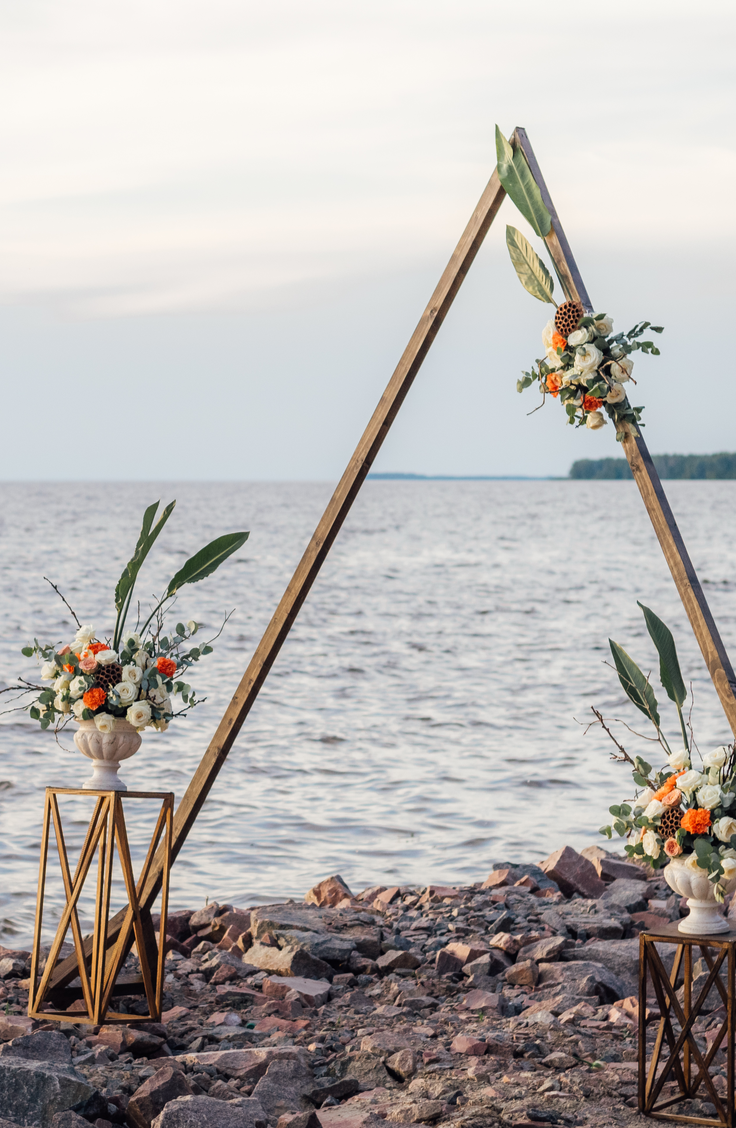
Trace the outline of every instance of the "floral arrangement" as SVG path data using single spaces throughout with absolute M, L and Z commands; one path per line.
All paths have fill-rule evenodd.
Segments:
M 125 627 L 139 570 L 176 504 L 169 503 L 154 526 L 159 501 L 146 509 L 136 549 L 115 588 L 116 623 L 113 633 L 103 640 L 97 637 L 94 625 L 83 625 L 56 585 L 51 584 L 63 600 L 78 626 L 74 639 L 64 644 L 39 643 L 38 639 L 21 650 L 24 656 L 41 661 L 41 686 L 25 679 L 9 689 L 29 698 L 21 707 L 45 730 L 54 725 L 57 732 L 70 721 L 94 721 L 99 732 L 112 732 L 121 719 L 139 731 L 148 727 L 164 732 L 170 722 L 202 702 L 186 679 L 189 669 L 213 650 L 212 644 L 222 631 L 203 644 L 192 644 L 200 625 L 195 621 L 177 622 L 174 632 L 164 633 L 164 621 L 180 588 L 210 576 L 223 561 L 245 543 L 248 532 L 229 533 L 211 542 L 189 559 L 172 579 L 142 625 L 140 603 L 135 631 Z M 184 707 L 177 710 L 172 699 L 178 696 Z
M 536 370 L 523 372 L 516 385 L 519 393 L 538 380 L 544 399 L 548 393 L 564 405 L 570 424 L 597 430 L 606 424 L 602 407 L 615 424 L 617 440 L 621 441 L 626 434 L 637 435 L 643 408 L 630 405 L 624 384 L 633 380 L 631 353 L 638 350 L 658 356 L 660 350 L 650 341 L 639 340 L 646 330 L 661 334 L 663 328 L 646 321 L 639 323 L 626 333 L 612 334 L 613 322 L 606 314 L 588 312 L 570 291 L 568 280 L 561 274 L 554 256 L 550 254 L 553 268 L 568 299 L 558 306 L 553 296 L 554 282 L 551 274 L 527 239 L 513 226 L 506 227 L 506 241 L 512 263 L 524 288 L 537 299 L 556 306 L 555 318 L 547 323 L 542 335 L 545 357 L 536 361 Z M 496 125 L 497 171 L 502 187 L 549 251 L 547 239 L 554 234 L 551 216 L 520 147 L 512 147 Z
M 671 859 L 683 856 L 685 864 L 697 871 L 706 871 L 715 888 L 716 900 L 724 901 L 722 883 L 736 874 L 736 745 L 724 746 L 699 756 L 689 718 L 686 725 L 682 709 L 687 697 L 672 633 L 650 609 L 640 604 L 650 636 L 658 652 L 661 685 L 677 710 L 682 744 L 670 743 L 662 732 L 659 706 L 649 679 L 621 646 L 609 639 L 616 670 L 627 697 L 654 725 L 656 736 L 646 738 L 659 744 L 667 764 L 656 770 L 642 756 L 630 756 L 614 736 L 599 710 L 593 709 L 597 720 L 618 747 L 613 759 L 630 764 L 636 791 L 634 797 L 609 808 L 614 823 L 601 827 L 600 833 L 611 839 L 614 831 L 629 840 L 624 850 L 631 857 L 658 868 Z M 693 766 L 694 752 L 700 757 L 700 767 Z

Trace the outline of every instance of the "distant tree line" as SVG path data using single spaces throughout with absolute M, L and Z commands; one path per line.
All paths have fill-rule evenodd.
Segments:
M 661 479 L 736 479 L 736 454 L 723 452 L 706 455 L 653 455 L 653 461 Z M 624 480 L 632 477 L 628 461 L 624 458 L 604 458 L 575 460 L 570 470 L 569 477 L 573 479 L 600 480 Z

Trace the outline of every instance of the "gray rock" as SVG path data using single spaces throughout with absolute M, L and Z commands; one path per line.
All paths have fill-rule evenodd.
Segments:
M 93 1091 L 85 1079 L 72 1066 L 51 1062 L 41 1062 L 28 1059 L 4 1055 L 0 1060 L 0 1110 L 23 1128 L 47 1128 L 51 1123 L 54 1114 L 71 1108 L 76 1104 L 89 1098 Z
M 127 1118 L 135 1128 L 149 1128 L 153 1120 L 161 1113 L 168 1103 L 186 1095 L 193 1095 L 193 1091 L 181 1069 L 164 1066 L 142 1084 L 132 1096 L 127 1107 Z
M 51 1123 L 51 1128 L 90 1128 L 90 1122 L 71 1109 L 63 1112 L 55 1114 Z M 4 1128 L 4 1126 L 7 1122 L 0 1120 L 0 1128 Z
M 306 950 L 293 946 L 282 949 L 256 942 L 247 952 L 248 962 L 258 968 L 285 976 L 302 977 L 312 979 L 328 978 L 330 982 L 335 972 L 330 964 L 313 956 Z
M 19 1128 L 18 1122 L 12 1122 L 4 1118 L 0 1117 L 0 1128 Z M 89 1128 L 85 1121 L 84 1128 Z
M 0 1045 L 0 1056 L 20 1058 L 28 1060 L 57 1062 L 63 1064 L 71 1065 L 72 1061 L 71 1047 L 69 1041 L 61 1032 L 48 1030 L 34 1032 L 14 1039 L 10 1042 Z
M 462 973 L 471 978 L 478 976 L 493 977 L 503 973 L 514 962 L 502 950 L 492 950 L 478 958 L 465 964 L 462 968 Z
M 336 911 L 312 905 L 291 903 L 260 906 L 251 912 L 251 929 L 254 939 L 259 939 L 267 933 L 289 930 L 323 932 L 327 930 L 327 921 L 335 918 Z
M 343 964 L 348 962 L 351 953 L 356 947 L 355 940 L 341 937 L 332 933 L 321 933 L 291 930 L 293 931 L 277 931 L 275 934 L 284 947 L 297 947 L 307 952 L 313 957 L 334 964 Z
M 537 962 L 551 962 L 558 959 L 563 951 L 568 947 L 569 942 L 562 936 L 547 937 L 521 948 L 516 960 L 533 960 Z
M 572 949 L 565 953 L 566 959 L 572 962 L 583 961 L 603 965 L 626 985 L 625 994 L 617 996 L 621 998 L 638 993 L 639 943 L 638 937 L 627 940 L 593 941 L 578 948 Z
M 574 937 L 583 939 L 612 940 L 620 939 L 624 933 L 624 926 L 621 921 L 610 915 L 600 915 L 595 913 L 580 915 L 566 916 L 565 921 L 568 933 Z
M 500 862 L 493 865 L 491 872 L 502 869 L 507 869 L 511 871 L 514 881 L 518 880 L 524 876 L 529 876 L 533 878 L 539 889 L 543 889 L 548 888 L 556 891 L 558 887 L 554 880 L 550 879 L 547 875 L 538 865 L 523 863 Z
M 199 1095 L 180 1097 L 168 1104 L 152 1123 L 152 1128 L 267 1128 L 267 1117 L 259 1102 L 252 1098 L 239 1098 L 229 1101 L 224 1101 Z
M 261 1105 L 270 1119 L 276 1119 L 283 1114 L 292 1111 L 305 1111 L 311 1108 L 307 1095 L 314 1087 L 314 1081 L 311 1070 L 302 1060 L 275 1061 L 270 1064 L 266 1073 L 259 1081 L 255 1087 L 252 1095 Z
M 13 958 L 6 957 L 0 960 L 0 979 L 15 978 L 22 977 L 25 970 L 25 966 L 24 962 Z
M 574 962 L 541 964 L 539 971 L 539 986 L 558 985 L 565 991 L 578 996 L 598 996 L 603 1003 L 612 1002 L 632 994 L 629 982 L 618 977 L 607 967 L 600 963 L 580 960 Z
M 359 1081 L 361 1090 L 366 1091 L 378 1087 L 390 1087 L 396 1083 L 392 1081 L 380 1057 L 369 1051 L 360 1051 L 354 1054 L 340 1056 L 328 1069 L 328 1075 L 338 1078 L 349 1076 L 354 1077 Z
M 648 902 L 645 895 L 647 890 L 641 881 L 627 878 L 617 878 L 608 885 L 605 891 L 599 899 L 602 905 L 610 903 L 630 913 L 644 911 L 648 908 Z

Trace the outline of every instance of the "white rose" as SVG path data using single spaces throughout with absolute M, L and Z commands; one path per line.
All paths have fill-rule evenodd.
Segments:
M 126 718 L 130 724 L 137 728 L 141 728 L 149 724 L 152 718 L 150 705 L 145 701 L 137 701 L 129 707 L 126 714 Z
M 730 816 L 724 816 L 713 823 L 713 831 L 717 837 L 721 842 L 728 843 L 733 835 L 736 835 L 736 819 Z
M 593 430 L 599 429 L 607 423 L 603 415 L 600 411 L 593 411 L 588 414 L 586 418 L 586 428 Z
M 684 748 L 671 753 L 668 757 L 669 764 L 675 772 L 690 768 L 690 754 L 688 749 Z
M 573 347 L 585 344 L 589 339 L 588 328 L 581 328 L 576 330 L 568 336 L 568 344 Z
M 696 790 L 697 800 L 700 807 L 705 809 L 712 810 L 721 804 L 721 790 L 718 785 L 708 784 Z
M 692 769 L 680 776 L 677 782 L 678 789 L 686 793 L 693 791 L 703 783 L 704 779 L 703 775 Z
M 636 800 L 637 807 L 641 807 L 645 808 L 654 798 L 655 792 L 650 788 L 645 788 Z
M 132 650 L 141 648 L 141 639 L 139 634 L 135 632 L 129 631 L 123 634 L 122 639 L 122 643 L 123 649 Z
M 42 680 L 48 680 L 53 681 L 57 676 L 59 668 L 55 662 L 45 662 L 42 666 L 40 675 Z
M 186 623 L 188 631 L 192 634 L 196 634 L 198 629 L 198 625 L 195 621 L 191 620 Z M 554 324 L 551 321 L 550 324 Z
M 122 680 L 125 681 L 130 682 L 134 685 L 139 685 L 142 679 L 142 671 L 136 664 L 131 664 L 123 667 L 122 672 Z
M 82 714 L 86 708 L 82 699 L 80 698 L 75 701 L 72 707 L 72 711 L 74 715 L 78 720 L 82 720 Z
M 118 654 L 113 650 L 108 648 L 100 651 L 96 654 L 97 663 L 102 666 L 106 666 L 118 662 Z
M 549 368 L 556 370 L 563 366 L 563 362 L 560 356 L 554 350 L 550 349 L 546 351 L 546 362 Z
M 121 706 L 131 705 L 136 699 L 138 695 L 138 688 L 132 681 L 122 681 L 113 688 L 120 702 Z
M 553 336 L 556 330 L 554 319 L 550 319 L 545 326 L 542 332 L 542 342 L 546 352 L 552 349 L 552 342 Z M 190 624 L 186 625 L 191 629 Z
M 721 857 L 728 858 L 732 858 L 736 859 L 736 851 L 731 847 L 721 846 L 719 849 L 719 853 Z
M 661 851 L 661 845 L 660 840 L 656 833 L 651 830 L 647 830 L 642 837 L 641 841 L 646 854 L 653 859 L 658 858 Z
M 57 694 L 54 700 L 54 708 L 61 713 L 69 713 L 71 709 L 71 705 L 68 698 L 64 698 L 61 694 Z
M 611 332 L 613 328 L 613 319 L 609 316 L 605 315 L 605 316 L 594 321 L 594 327 L 598 335 L 603 336 L 608 336 Z
M 624 355 L 619 358 L 617 363 L 611 364 L 610 373 L 617 382 L 623 383 L 629 380 L 633 369 L 633 362 L 629 356 Z
M 730 858 L 726 858 L 721 860 L 721 864 L 724 872 L 719 882 L 726 883 L 731 879 L 736 871 L 736 860 Z
M 151 657 L 145 649 L 139 649 L 134 656 L 134 662 L 140 669 L 144 670 L 150 665 L 152 661 Z
M 575 371 L 585 375 L 589 375 L 597 369 L 603 358 L 603 355 L 597 347 L 591 344 L 586 344 L 576 349 L 574 367 Z
M 102 733 L 110 733 L 114 730 L 116 718 L 106 713 L 103 713 L 95 715 L 94 720 L 98 731 Z
M 703 868 L 698 865 L 698 859 L 697 854 L 693 853 L 687 856 L 685 864 L 689 869 L 701 874 L 704 872 Z
M 644 812 L 645 816 L 651 819 L 661 816 L 665 810 L 665 805 L 658 800 L 652 799 L 647 806 Z
M 71 647 L 75 653 L 82 649 L 86 648 L 95 637 L 95 629 L 93 625 L 81 625 L 78 629 L 74 640 Z
M 65 692 L 68 688 L 72 679 L 72 675 L 67 672 L 65 672 L 54 681 L 53 689 L 57 693 Z
M 621 402 L 626 398 L 626 392 L 622 384 L 618 383 L 614 383 L 613 387 L 606 396 L 606 401 L 613 404 Z
M 87 679 L 83 676 L 78 674 L 71 682 L 69 686 L 69 691 L 73 699 L 81 698 L 88 688 Z
M 721 768 L 726 761 L 729 751 L 728 747 L 722 746 L 714 750 L 703 755 L 703 765 L 707 768 Z

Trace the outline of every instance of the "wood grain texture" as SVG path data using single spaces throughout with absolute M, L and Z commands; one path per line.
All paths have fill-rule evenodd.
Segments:
M 638 437 L 624 435 L 621 445 L 643 500 L 722 706 L 732 730 L 736 737 L 736 678 L 700 583 L 641 431 Z M 581 301 L 588 312 L 592 312 L 592 305 L 525 131 L 517 127 L 511 142 L 521 146 L 552 219 L 553 227 L 546 240 L 559 270 L 568 281 L 570 299 Z

